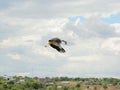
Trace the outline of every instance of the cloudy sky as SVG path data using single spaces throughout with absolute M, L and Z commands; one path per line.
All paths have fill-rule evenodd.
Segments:
M 45 77 L 67 76 L 70 77 L 116 77 L 120 78 L 120 0 L 0 0 L 0 75 L 23 75 Z M 50 47 L 45 48 L 44 46 L 50 38 L 54 37 L 58 37 L 68 41 L 68 45 L 61 44 L 67 52 L 65 53 L 59 53 L 54 49 Z

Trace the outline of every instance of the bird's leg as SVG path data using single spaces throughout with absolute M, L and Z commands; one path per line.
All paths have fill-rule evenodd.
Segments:
M 61 41 L 64 42 L 66 45 L 67 43 L 67 41 L 63 40 Z

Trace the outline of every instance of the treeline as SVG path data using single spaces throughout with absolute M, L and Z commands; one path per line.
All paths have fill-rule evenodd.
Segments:
M 54 77 L 50 78 L 48 77 L 44 78 L 34 77 L 33 78 L 29 77 L 13 76 L 14 77 L 5 76 L 1 76 L 0 79 L 0 90 L 85 90 L 85 88 L 89 90 L 90 87 L 91 89 L 91 86 L 94 86 L 94 89 L 92 90 L 99 90 L 98 87 L 98 85 L 107 90 L 107 89 L 109 86 L 110 85 L 114 87 L 118 88 L 118 90 L 120 90 L 120 79 L 114 78 L 83 78 L 75 77 L 77 78 L 61 77 Z
M 51 81 L 79 81 L 81 83 L 95 85 L 102 85 L 103 83 L 110 84 L 115 85 L 113 86 L 120 84 L 120 79 L 114 78 L 78 78 L 80 77 L 75 78 L 63 77 L 54 77 L 49 79 L 51 79 Z

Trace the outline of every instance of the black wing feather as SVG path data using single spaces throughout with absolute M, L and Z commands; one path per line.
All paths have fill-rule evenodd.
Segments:
M 66 51 L 62 48 L 59 48 L 58 46 L 51 44 L 49 45 L 54 48 L 58 51 L 64 53 Z
M 58 46 L 51 44 L 49 45 L 54 48 L 58 51 L 60 52 L 60 48 Z

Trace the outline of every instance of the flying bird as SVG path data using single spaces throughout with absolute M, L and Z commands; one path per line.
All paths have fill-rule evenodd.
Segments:
M 48 45 L 49 45 L 53 48 L 57 50 L 57 51 L 61 53 L 65 53 L 66 52 L 65 49 L 64 50 L 61 46 L 62 41 L 63 42 L 67 45 L 67 41 L 59 39 L 60 38 L 53 38 L 49 40 L 48 41 Z M 47 45 L 44 46 L 47 47 Z

